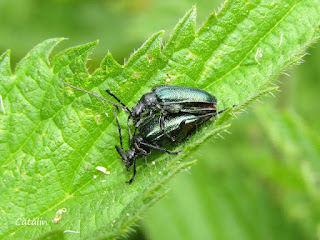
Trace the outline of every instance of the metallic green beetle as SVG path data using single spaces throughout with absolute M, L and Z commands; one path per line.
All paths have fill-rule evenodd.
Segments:
M 160 115 L 156 115 L 150 118 L 141 125 L 138 128 L 139 133 L 134 136 L 128 150 L 124 151 L 120 126 L 115 109 L 114 112 L 119 131 L 120 143 L 120 147 L 116 145 L 115 147 L 128 171 L 133 164 L 133 174 L 131 178 L 127 183 L 131 184 L 135 178 L 136 174 L 136 159 L 147 156 L 151 153 L 150 150 L 152 149 L 168 153 L 174 155 L 178 154 L 181 150 L 174 152 L 170 151 L 163 147 L 163 145 L 167 140 L 176 143 L 180 143 L 187 140 L 195 129 L 211 118 L 216 115 L 211 113 L 203 115 L 196 115 L 188 113 L 171 114 L 164 117 L 165 134 L 159 125 Z

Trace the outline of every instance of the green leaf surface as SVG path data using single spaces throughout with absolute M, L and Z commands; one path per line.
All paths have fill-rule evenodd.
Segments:
M 133 53 L 123 67 L 114 61 L 111 54 L 107 54 L 100 67 L 90 74 L 86 67 L 89 55 L 97 43 L 91 43 L 65 50 L 48 60 L 51 50 L 64 39 L 50 39 L 36 46 L 16 67 L 15 72 L 11 73 L 9 51 L 0 56 L 0 93 L 1 97 L 0 126 L 0 176 L 1 218 L 3 225 L 0 231 L 0 237 L 31 239 L 52 231 L 64 229 L 66 238 L 75 239 L 113 238 L 122 235 L 146 208 L 165 194 L 164 184 L 178 172 L 187 169 L 193 162 L 192 154 L 199 144 L 211 136 L 225 130 L 231 117 L 230 113 L 273 89 L 269 84 L 281 71 L 301 58 L 304 49 L 318 37 L 317 27 L 320 21 L 320 6 L 318 1 L 227 1 L 218 14 L 212 14 L 198 32 L 195 32 L 195 8 L 191 9 L 178 24 L 166 46 L 162 49 L 162 31 L 151 36 L 140 49 Z M 137 179 L 131 186 L 124 183 L 130 177 L 119 160 L 114 147 L 120 141 L 112 113 L 112 107 L 100 100 L 69 88 L 61 83 L 60 77 L 71 84 L 108 98 L 105 89 L 110 89 L 130 107 L 154 86 L 163 84 L 192 86 L 207 90 L 217 97 L 219 110 L 237 104 L 234 109 L 223 114 L 215 123 L 206 125 L 193 136 L 191 140 L 179 146 L 185 150 L 176 157 L 154 153 L 147 159 L 148 163 L 139 162 Z M 43 219 L 48 224 L 40 225 L 23 225 L 20 219 Z M 96 166 L 104 166 L 111 174 L 107 175 L 96 170 Z M 122 113 L 119 118 L 124 130 L 126 125 L 126 115 Z M 62 218 L 53 222 L 62 208 Z

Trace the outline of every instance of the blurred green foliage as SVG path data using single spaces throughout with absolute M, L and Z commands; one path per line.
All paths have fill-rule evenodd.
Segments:
M 154 0 L 83 0 L 79 1 L 73 0 L 0 0 L 0 14 L 1 18 L 0 25 L 0 53 L 9 48 L 13 51 L 12 59 L 15 63 L 21 59 L 33 46 L 46 39 L 56 37 L 65 37 L 70 39 L 55 50 L 56 52 L 67 47 L 81 44 L 97 40 L 101 41 L 92 56 L 93 61 L 88 64 L 93 69 L 97 66 L 108 51 L 112 52 L 113 56 L 118 62 L 123 63 L 124 58 L 128 58 L 135 48 L 140 47 L 145 40 L 152 34 L 161 30 L 165 30 L 167 38 L 178 21 L 194 4 L 197 4 L 198 22 L 202 23 L 210 12 L 220 3 L 220 1 L 200 0 L 202 1 L 184 0 L 177 1 L 165 0 L 160 1 Z
M 320 180 L 319 176 L 320 162 L 319 101 L 318 92 L 320 88 L 320 72 L 318 66 L 320 59 L 320 43 L 308 50 L 309 54 L 305 58 L 305 63 L 287 71 L 291 77 L 285 76 L 280 77 L 280 92 L 276 93 L 276 97 L 265 97 L 262 102 L 257 102 L 252 109 L 240 115 L 239 119 L 233 122 L 231 129 L 231 135 L 223 135 L 224 139 L 214 139 L 200 148 L 198 152 L 198 164 L 191 169 L 189 174 L 183 174 L 177 177 L 171 184 L 172 190 L 168 197 L 157 203 L 155 207 L 149 211 L 142 223 L 149 239 L 320 239 Z
M 283 76 L 280 79 L 281 92 L 275 94 L 276 98 L 267 97 L 239 117 L 230 130 L 232 134 L 222 136 L 226 139 L 214 139 L 200 148 L 197 154 L 198 164 L 188 172 L 176 178 L 171 184 L 172 189 L 168 196 L 153 207 L 141 222 L 142 227 L 138 234 L 133 234 L 131 238 L 163 239 L 315 239 L 320 236 L 320 197 L 317 161 L 319 162 L 320 124 L 319 98 L 320 80 L 320 43 L 307 51 L 311 54 L 303 58 L 307 62 L 288 71 L 291 77 Z M 44 39 L 52 37 L 67 37 L 71 40 L 64 44 L 72 46 L 99 39 L 100 43 L 96 49 L 89 64 L 92 69 L 99 64 L 100 60 L 109 50 L 120 63 L 151 34 L 161 29 L 165 29 L 167 37 L 177 21 L 193 4 L 197 3 L 198 23 L 201 23 L 212 9 L 217 9 L 222 1 L 201 0 L 197 1 L 185 0 L 174 1 L 168 0 L 79 0 L 1 0 L 0 5 L 0 53 L 9 48 L 13 51 L 13 65 L 20 59 L 35 45 Z M 309 164 L 312 159 L 315 165 Z M 61 48 L 67 47 L 62 44 Z

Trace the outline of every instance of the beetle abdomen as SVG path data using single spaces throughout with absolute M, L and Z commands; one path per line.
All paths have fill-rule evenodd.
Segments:
M 185 103 L 189 105 L 192 104 L 195 106 L 202 103 L 204 104 L 208 104 L 214 106 L 216 105 L 217 101 L 215 97 L 207 92 L 203 90 L 195 88 L 182 86 L 157 86 L 152 89 L 152 90 L 156 95 L 159 102 L 164 105 L 168 105 L 174 103 Z
M 177 131 L 184 133 L 191 129 L 194 126 L 203 123 L 214 115 L 209 115 L 205 117 L 199 117 L 195 115 L 191 114 L 177 114 L 175 115 L 170 115 L 165 117 L 164 125 L 166 133 L 170 135 L 174 134 Z M 165 136 L 164 132 L 161 130 L 159 122 L 160 122 L 160 115 L 157 115 L 149 119 L 145 124 L 139 126 L 139 132 L 142 137 L 147 140 L 153 142 L 157 141 L 161 141 Z M 180 129 L 180 125 L 182 121 L 186 121 L 184 126 L 183 129 Z

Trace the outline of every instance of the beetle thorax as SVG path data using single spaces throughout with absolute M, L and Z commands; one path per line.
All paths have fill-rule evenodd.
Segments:
M 153 93 L 148 93 L 144 95 L 142 99 L 144 102 L 148 107 L 153 106 L 155 106 L 158 102 L 157 98 L 155 93 L 151 92 Z
M 132 107 L 132 112 L 133 118 L 135 118 L 139 117 L 146 111 L 146 107 L 144 103 L 143 105 L 143 102 L 140 100 L 136 105 Z
M 148 93 L 144 95 L 140 100 L 132 109 L 133 118 L 134 117 L 140 117 L 145 116 L 146 113 L 155 108 L 158 102 L 157 98 L 155 94 L 156 93 Z

